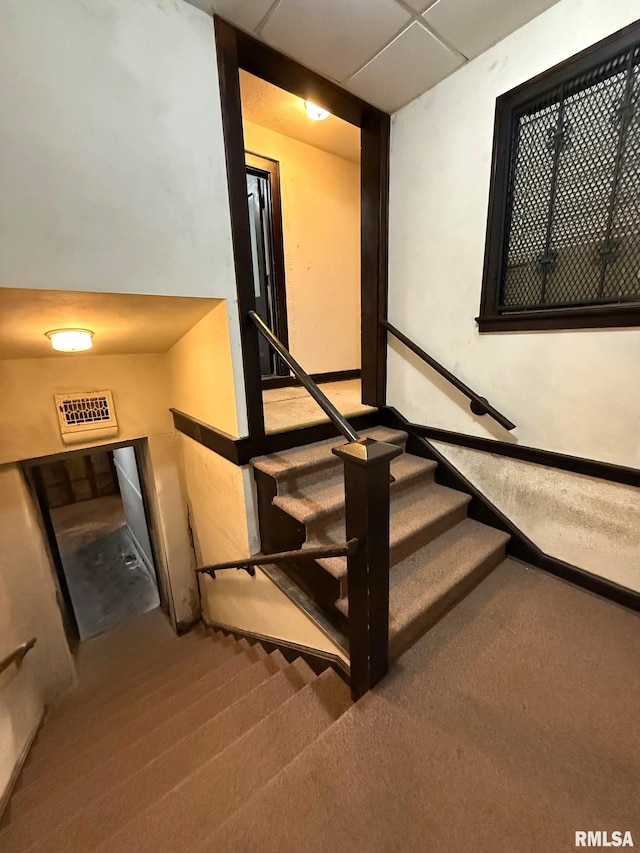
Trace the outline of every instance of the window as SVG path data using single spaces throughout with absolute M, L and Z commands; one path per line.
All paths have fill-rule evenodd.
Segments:
M 640 26 L 636 24 L 536 79 L 501 97 L 497 103 L 492 182 L 481 312 L 478 320 L 480 331 L 640 325 Z

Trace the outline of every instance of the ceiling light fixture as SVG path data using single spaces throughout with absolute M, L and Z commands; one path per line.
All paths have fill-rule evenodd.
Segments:
M 63 352 L 79 352 L 88 350 L 92 348 L 92 344 L 93 332 L 85 329 L 58 329 L 46 332 L 46 336 L 50 339 L 53 350 Z
M 320 107 L 313 103 L 309 101 L 305 101 L 305 107 L 307 114 L 309 118 L 315 121 L 321 121 L 327 118 L 331 113 L 325 109 Z

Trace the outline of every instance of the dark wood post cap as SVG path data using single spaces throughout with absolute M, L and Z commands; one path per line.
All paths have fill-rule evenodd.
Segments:
M 333 454 L 348 462 L 365 467 L 371 467 L 390 461 L 403 453 L 403 449 L 399 446 L 380 441 L 370 437 L 346 444 L 332 449 Z

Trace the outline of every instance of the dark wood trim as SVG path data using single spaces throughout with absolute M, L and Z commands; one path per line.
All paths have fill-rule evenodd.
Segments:
M 346 370 L 334 371 L 322 373 L 310 374 L 311 378 L 316 384 L 327 383 L 357 379 L 361 377 L 361 369 Z M 275 377 L 263 377 L 262 382 L 262 386 L 263 390 L 301 386 L 300 380 L 293 376 L 279 376 Z
M 527 446 L 519 445 L 478 436 L 469 435 L 424 425 L 408 424 L 417 435 L 451 444 L 470 448 L 500 456 L 512 458 L 547 467 L 563 470 L 582 475 L 633 486 L 640 487 L 640 470 L 611 463 L 579 457 Z
M 246 639 L 252 644 L 259 643 L 267 652 L 280 651 L 289 663 L 301 658 L 318 674 L 331 667 L 349 684 L 349 669 L 347 664 L 337 655 L 321 650 L 309 647 L 290 641 L 230 626 L 223 623 L 205 619 L 205 624 L 209 627 L 220 631 L 226 635 L 231 635 L 237 640 Z
M 386 403 L 386 371 L 387 349 L 386 333 L 380 321 L 387 318 L 388 292 L 388 221 L 390 116 L 372 108 L 365 116 L 361 128 L 361 343 L 362 401 L 367 404 L 380 407 Z
M 238 447 L 248 439 L 236 439 L 226 433 L 211 426 L 175 408 L 170 408 L 175 429 L 190 438 L 236 465 L 245 464 L 240 461 Z
M 436 482 L 469 494 L 472 498 L 468 511 L 469 517 L 510 534 L 511 539 L 507 547 L 508 555 L 528 565 L 545 571 L 590 592 L 635 611 L 640 611 L 640 593 L 634 591 L 545 553 L 509 519 L 425 437 L 418 434 L 410 423 L 395 410 L 386 409 L 386 424 L 408 432 L 407 452 L 437 461 Z
M 170 409 L 176 430 L 194 440 L 236 465 L 241 466 L 248 464 L 254 457 L 339 437 L 336 427 L 330 421 L 282 432 L 266 434 L 260 438 L 235 438 L 177 409 Z M 378 412 L 351 417 L 348 422 L 359 432 L 377 425 L 380 423 Z
M 243 362 L 248 428 L 250 436 L 260 436 L 264 434 L 264 419 L 261 384 L 258 331 L 248 317 L 248 312 L 255 309 L 255 303 L 248 204 L 247 200 L 245 154 L 239 78 L 238 31 L 215 15 L 214 21 L 223 127 L 231 225 Z
M 498 313 L 499 288 L 505 231 L 506 201 L 511 143 L 511 131 L 514 113 L 524 111 L 552 87 L 559 86 L 633 46 L 640 40 L 640 20 L 618 31 L 497 98 L 496 103 L 495 121 L 481 303 L 479 315 L 476 320 L 480 332 L 541 331 L 582 328 L 620 328 L 640 326 L 640 304 L 636 303 L 559 308 Z
M 633 303 L 622 305 L 611 305 L 592 307 L 554 309 L 542 311 L 527 311 L 502 314 L 488 313 L 475 318 L 480 332 L 541 331 L 590 328 L 628 328 L 640 325 L 640 305 Z
M 214 16 L 218 61 L 236 275 L 238 284 L 238 301 L 243 341 L 243 355 L 250 438 L 264 435 L 264 418 L 259 393 L 260 379 L 257 332 L 247 321 L 248 311 L 255 310 L 250 253 L 249 219 L 244 166 L 244 146 L 239 81 L 240 68 L 287 91 L 325 107 L 333 114 L 361 128 L 361 319 L 363 401 L 372 405 L 382 405 L 385 399 L 386 379 L 386 341 L 379 320 L 386 316 L 387 290 L 388 210 L 390 116 L 219 18 Z
M 46 489 L 40 468 L 23 466 L 23 475 L 35 498 L 44 535 L 45 546 L 55 577 L 62 601 L 58 601 L 65 633 L 70 648 L 74 653 L 80 644 L 80 632 L 59 548 L 48 502 Z
M 270 211 L 270 217 L 273 255 L 271 259 L 273 272 L 273 285 L 275 296 L 276 317 L 273 330 L 285 346 L 288 347 L 288 318 L 286 288 L 286 277 L 281 196 L 280 172 L 278 161 L 253 152 L 245 151 L 245 159 L 247 170 L 268 175 L 271 196 Z M 286 365 L 279 359 L 277 365 L 279 373 L 286 378 L 288 371 Z

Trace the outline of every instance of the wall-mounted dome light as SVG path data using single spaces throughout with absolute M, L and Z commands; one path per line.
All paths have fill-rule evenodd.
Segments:
M 58 329 L 47 332 L 46 335 L 50 340 L 53 349 L 61 352 L 79 352 L 88 350 L 92 348 L 92 344 L 93 332 L 85 329 Z
M 315 121 L 320 121 L 326 119 L 330 114 L 330 112 L 309 101 L 305 101 L 305 107 L 307 114 L 309 118 Z

